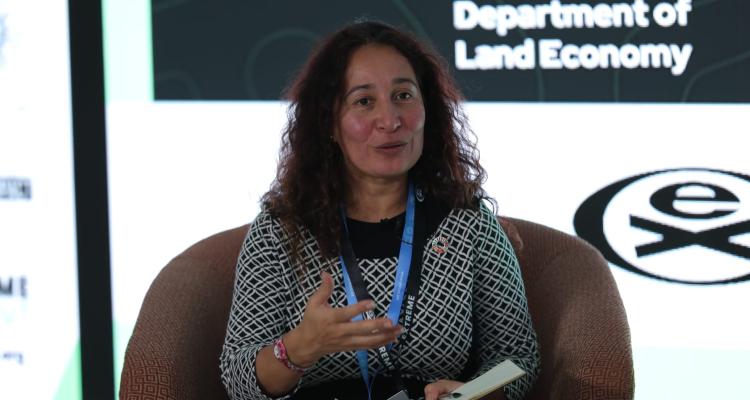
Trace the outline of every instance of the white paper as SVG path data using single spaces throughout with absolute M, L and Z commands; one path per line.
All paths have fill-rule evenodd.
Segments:
M 466 383 L 447 395 L 441 396 L 441 399 L 466 400 L 478 399 L 487 394 L 523 376 L 525 372 L 510 360 L 505 360 L 499 364 L 475 379 Z

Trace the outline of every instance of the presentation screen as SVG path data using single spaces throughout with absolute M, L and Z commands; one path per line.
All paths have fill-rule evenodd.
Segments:
M 464 104 L 488 175 L 485 189 L 497 201 L 499 213 L 540 223 L 583 238 L 598 248 L 608 260 L 626 308 L 632 337 L 637 399 L 750 398 L 745 380 L 750 349 L 750 320 L 745 309 L 750 302 L 750 170 L 748 159 L 750 95 L 750 3 L 739 0 L 697 1 L 408 1 L 382 2 L 341 0 L 324 2 L 148 1 L 118 2 L 110 0 L 105 3 L 107 122 L 116 355 L 119 364 L 147 288 L 160 269 L 187 246 L 213 233 L 250 222 L 259 210 L 258 201 L 274 178 L 280 135 L 286 121 L 286 103 L 278 99 L 317 41 L 341 25 L 361 18 L 381 20 L 408 30 L 430 43 L 445 59 L 467 98 Z
M 71 88 L 67 0 L 50 0 L 39 2 L 20 0 L 0 0 L 0 398 L 9 399 L 81 399 L 80 347 L 73 160 Z

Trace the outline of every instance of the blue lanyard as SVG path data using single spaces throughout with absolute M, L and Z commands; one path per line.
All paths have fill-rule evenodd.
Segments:
M 387 314 L 394 326 L 398 323 L 400 313 L 404 298 L 411 264 L 414 234 L 415 204 L 414 185 L 409 182 L 405 224 L 403 229 L 392 299 Z M 342 254 L 340 260 L 342 266 L 344 285 L 347 301 L 349 305 L 357 303 L 358 299 L 347 270 L 349 268 L 358 268 L 358 264 L 347 266 Z M 369 367 L 368 365 L 367 352 L 363 350 L 358 350 L 357 355 L 360 370 L 368 390 L 368 397 L 370 393 Z M 386 348 L 378 349 L 381 358 L 390 363 L 389 351 L 392 346 L 390 345 Z M 345 230 L 344 234 L 348 235 L 345 213 L 342 206 L 342 219 Z M 369 319 L 374 318 L 374 314 L 370 311 L 364 316 Z M 362 320 L 363 316 L 359 315 L 353 318 L 354 321 Z

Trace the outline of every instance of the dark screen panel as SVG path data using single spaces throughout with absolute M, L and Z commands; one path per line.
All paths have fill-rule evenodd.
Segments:
M 668 10 L 657 1 L 648 1 L 649 10 L 641 14 L 648 27 L 638 26 L 637 11 L 632 11 L 633 22 L 628 26 L 625 16 L 620 27 L 603 28 L 600 20 L 588 20 L 582 15 L 580 28 L 575 20 L 587 8 L 600 4 L 614 11 L 614 1 L 586 3 L 560 2 L 560 7 L 579 7 L 560 12 L 560 29 L 555 28 L 553 18 L 555 1 L 483 1 L 437 2 L 426 0 L 388 2 L 356 1 L 299 2 L 290 0 L 242 2 L 223 0 L 200 0 L 183 3 L 154 0 L 152 4 L 155 91 L 156 99 L 249 100 L 276 100 L 311 50 L 314 42 L 339 26 L 359 18 L 381 20 L 406 29 L 430 41 L 452 66 L 468 100 L 481 101 L 674 102 L 748 102 L 750 97 L 750 24 L 744 23 L 742 16 L 750 15 L 750 3 L 740 0 L 694 1 L 685 12 L 685 26 L 680 25 L 678 9 Z M 513 22 L 521 27 L 524 10 L 535 9 L 533 16 L 544 20 L 544 27 L 511 28 L 502 36 L 494 29 L 482 29 L 479 14 L 487 7 L 497 7 L 495 19 L 505 16 L 510 7 L 520 14 Z M 455 17 L 474 27 L 470 29 L 457 29 L 454 24 Z M 497 55 L 513 49 L 519 58 L 510 59 Z M 568 63 L 567 49 L 574 59 Z M 665 27 L 655 21 L 674 24 Z

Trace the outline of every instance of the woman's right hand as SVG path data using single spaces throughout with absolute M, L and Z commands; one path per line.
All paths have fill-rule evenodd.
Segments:
M 341 308 L 332 308 L 328 302 L 333 290 L 333 278 L 328 272 L 321 272 L 322 283 L 309 299 L 300 325 L 284 336 L 284 341 L 290 361 L 301 367 L 309 367 L 316 363 L 320 358 L 328 354 L 338 352 L 382 347 L 397 340 L 398 336 L 401 332 L 401 326 L 394 326 L 387 317 L 378 318 L 370 320 L 350 321 L 356 316 L 374 308 L 374 302 L 370 300 L 360 302 Z

